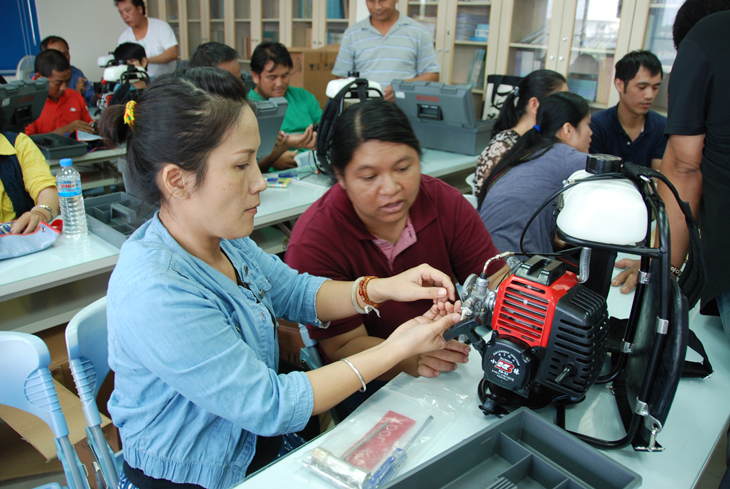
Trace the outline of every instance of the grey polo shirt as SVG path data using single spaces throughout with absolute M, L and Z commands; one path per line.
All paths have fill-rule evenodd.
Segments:
M 344 34 L 336 63 L 332 72 L 335 76 L 346 77 L 349 71 L 358 71 L 362 77 L 378 82 L 385 88 L 395 79 L 410 79 L 428 72 L 439 73 L 440 67 L 437 61 L 432 38 L 426 29 L 419 23 L 401 13 L 398 19 L 385 36 L 372 26 L 369 17 L 349 27 Z

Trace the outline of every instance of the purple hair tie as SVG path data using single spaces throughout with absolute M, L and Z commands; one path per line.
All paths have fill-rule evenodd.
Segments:
M 540 126 L 536 124 L 532 127 L 539 133 L 541 132 L 541 130 Z

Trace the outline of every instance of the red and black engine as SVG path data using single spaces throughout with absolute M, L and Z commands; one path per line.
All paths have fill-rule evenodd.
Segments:
M 491 316 L 492 336 L 486 343 L 474 335 L 469 335 L 482 356 L 484 379 L 479 388 L 484 410 L 498 413 L 505 407 L 527 406 L 538 408 L 562 396 L 568 402 L 578 402 L 597 379 L 604 362 L 608 345 L 608 316 L 606 302 L 602 296 L 580 283 L 574 273 L 567 271 L 562 262 L 534 255 L 529 261 L 522 263 L 516 271 L 501 283 L 494 299 L 484 301 L 484 308 L 493 309 Z M 464 333 L 475 326 L 476 321 L 468 321 L 452 328 L 458 333 Z M 450 340 L 453 334 L 444 336 Z

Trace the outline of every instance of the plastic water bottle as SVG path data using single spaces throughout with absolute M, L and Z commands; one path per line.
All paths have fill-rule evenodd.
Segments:
M 87 236 L 88 233 L 86 215 L 82 193 L 80 174 L 72 166 L 72 161 L 69 157 L 60 160 L 61 169 L 57 172 L 56 179 L 59 196 L 61 213 L 63 217 L 63 233 L 69 238 L 77 238 Z

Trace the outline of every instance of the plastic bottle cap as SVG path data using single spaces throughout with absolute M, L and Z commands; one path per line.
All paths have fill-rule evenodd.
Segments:
M 64 158 L 60 160 L 60 166 L 63 167 L 68 167 L 72 166 L 72 159 L 70 158 Z

